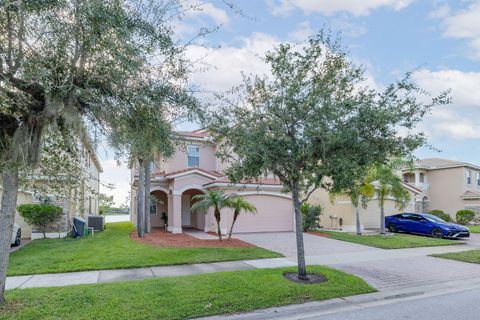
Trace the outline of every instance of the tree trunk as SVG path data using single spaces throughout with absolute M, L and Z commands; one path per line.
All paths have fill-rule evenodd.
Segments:
M 144 218 L 145 226 L 145 233 L 150 233 L 151 231 L 151 222 L 150 207 L 151 203 L 150 199 L 151 179 L 150 180 L 151 171 L 150 162 L 145 160 L 144 164 L 145 170 L 144 168 L 145 176 L 145 216 L 144 214 L 145 220 Z
M 302 217 L 300 209 L 300 202 L 299 195 L 298 182 L 294 182 L 292 185 L 292 196 L 294 208 L 295 216 L 295 226 L 296 238 L 297 252 L 298 274 L 298 278 L 301 280 L 307 280 L 307 275 L 305 259 L 304 245 L 303 234 Z
M 215 212 L 214 214 L 217 224 L 217 230 L 218 236 L 220 241 L 222 241 L 222 237 L 220 225 L 220 221 L 221 217 L 220 216 L 220 212 L 218 208 L 215 208 Z
M 356 234 L 358 235 L 362 235 L 361 228 L 360 218 L 360 214 L 358 206 L 356 208 Z
M 381 214 L 380 220 L 381 218 L 380 227 L 380 234 L 385 235 L 385 219 L 384 206 L 382 203 L 380 206 Z
M 145 207 L 144 203 L 145 199 L 145 190 L 144 177 L 145 179 L 144 171 L 143 160 L 139 159 L 138 161 L 139 165 L 139 169 L 138 176 L 139 177 L 137 195 L 137 232 L 139 237 L 142 238 L 144 237 L 144 213 Z
M 228 237 L 228 240 L 232 239 L 231 238 L 234 226 L 235 223 L 238 217 L 239 213 L 240 212 L 235 211 L 234 214 L 233 220 L 231 225 Z
M 19 181 L 18 176 L 18 168 L 10 168 L 6 167 L 2 173 L 2 185 L 3 189 L 0 213 L 0 293 L 0 304 L 4 304 L 5 300 L 4 295 L 6 279 L 6 275 L 9 259 L 11 240 L 16 209 L 18 185 Z

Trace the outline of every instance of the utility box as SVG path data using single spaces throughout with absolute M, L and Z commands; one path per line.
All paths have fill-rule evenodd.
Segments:
M 104 216 L 97 215 L 95 216 L 88 216 L 88 227 L 92 228 L 96 231 L 102 231 L 104 230 L 105 220 Z

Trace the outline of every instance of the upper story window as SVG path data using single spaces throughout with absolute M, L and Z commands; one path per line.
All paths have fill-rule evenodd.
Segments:
M 466 173 L 466 180 L 467 184 L 471 184 L 471 170 L 467 170 Z
M 480 173 L 478 173 L 476 174 L 477 186 L 480 186 Z
M 199 167 L 199 155 L 200 147 L 196 145 L 188 145 L 187 148 L 188 163 L 188 167 Z
M 151 161 L 149 164 L 150 168 L 150 172 L 156 172 L 154 171 L 158 168 L 156 168 L 156 164 L 155 161 Z

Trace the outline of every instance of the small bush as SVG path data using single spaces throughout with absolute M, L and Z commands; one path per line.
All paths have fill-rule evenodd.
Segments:
M 462 209 L 462 210 L 457 211 L 456 216 L 456 221 L 459 223 L 464 225 L 469 223 L 473 220 L 475 216 L 475 212 L 471 210 L 466 209 Z
M 46 238 L 46 230 L 49 225 L 54 222 L 58 220 L 61 215 L 63 210 L 61 207 L 49 204 L 23 204 L 16 207 L 19 213 L 24 219 L 28 223 L 38 228 L 42 231 L 44 238 Z
M 434 215 L 438 217 L 447 222 L 452 222 L 452 219 L 449 214 L 448 214 L 441 210 L 432 210 L 428 213 Z
M 318 205 L 311 205 L 307 203 L 304 203 L 301 207 L 302 218 L 303 222 L 303 230 L 306 231 L 310 231 L 319 228 L 319 218 L 322 212 L 322 207 Z

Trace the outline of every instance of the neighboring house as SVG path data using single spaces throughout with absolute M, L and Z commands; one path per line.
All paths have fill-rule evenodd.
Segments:
M 323 209 L 320 218 L 320 222 L 323 227 L 330 228 L 342 228 L 342 230 L 354 232 L 356 229 L 356 209 L 348 196 L 344 194 L 333 197 L 324 189 L 318 189 L 312 193 L 308 202 L 312 204 L 317 204 L 321 205 Z M 380 210 L 378 198 L 374 197 L 368 201 L 366 209 L 359 203 L 360 220 L 362 229 L 378 229 L 380 226 Z M 416 199 L 422 191 L 405 183 L 404 186 L 409 192 L 411 200 L 407 206 L 403 211 L 408 212 L 414 212 Z M 385 215 L 392 215 L 401 212 L 395 206 L 394 198 L 390 198 L 385 201 L 384 207 L 385 211 Z
M 480 214 L 480 167 L 475 165 L 459 161 L 437 158 L 427 158 L 414 163 L 413 168 L 403 169 L 402 176 L 404 182 L 422 191 L 418 198 L 415 212 L 427 212 L 434 209 L 442 210 L 447 213 L 453 218 L 455 218 L 456 212 L 461 209 L 470 209 Z
M 194 228 L 209 232 L 216 232 L 216 224 L 212 208 L 206 214 L 201 212 L 191 212 L 190 208 L 193 202 L 192 197 L 207 190 L 223 190 L 227 193 L 234 193 L 242 196 L 248 201 L 255 205 L 258 211 L 255 215 L 242 213 L 235 226 L 234 232 L 240 233 L 249 232 L 294 231 L 294 219 L 291 195 L 282 192 L 282 187 L 278 179 L 272 176 L 265 177 L 259 181 L 245 181 L 235 184 L 230 182 L 223 174 L 226 167 L 216 156 L 216 145 L 205 130 L 176 132 L 182 141 L 177 148 L 172 158 L 168 159 L 157 158 L 152 164 L 151 185 L 152 204 L 150 212 L 152 227 L 163 227 L 162 212 L 168 216 L 168 231 L 175 233 L 181 233 L 184 228 Z M 132 168 L 131 215 L 132 222 L 136 222 L 136 206 L 138 179 L 137 168 Z M 221 227 L 222 233 L 226 233 L 233 218 L 233 211 L 225 207 L 222 211 Z
M 64 210 L 61 218 L 58 222 L 51 225 L 49 232 L 47 232 L 47 237 L 54 237 L 65 236 L 70 229 L 73 217 L 77 215 L 86 218 L 90 215 L 96 215 L 99 211 L 99 203 L 98 199 L 100 178 L 100 174 L 103 170 L 95 149 L 91 141 L 85 136 L 80 145 L 84 160 L 83 167 L 85 180 L 81 182 L 79 187 L 71 191 L 70 197 L 63 197 L 53 194 L 36 194 L 30 190 L 19 190 L 17 196 L 17 205 L 27 203 L 37 203 L 44 202 L 48 198 L 49 203 L 61 206 Z M 17 212 L 15 218 L 15 222 L 19 225 L 22 230 L 22 237 L 35 239 L 43 237 L 43 234 L 37 230 L 32 226 L 27 224 Z M 34 184 L 41 184 L 48 185 L 49 181 L 39 173 L 30 178 Z M 0 185 L 0 205 L 1 203 L 1 193 L 2 189 Z

